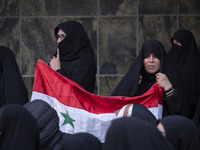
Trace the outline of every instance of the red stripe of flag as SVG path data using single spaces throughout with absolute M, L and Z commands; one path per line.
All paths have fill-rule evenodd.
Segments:
M 116 96 L 110 97 L 100 96 L 90 93 L 83 89 L 83 88 L 73 81 L 63 76 L 56 72 L 43 62 L 44 61 L 39 60 L 36 67 L 35 76 L 35 80 L 34 84 L 33 91 L 45 94 L 55 98 L 61 103 L 67 106 L 73 107 L 86 110 L 89 112 L 97 114 L 104 113 L 112 113 L 121 108 L 125 105 L 134 103 L 138 103 L 143 105 L 148 108 L 157 107 L 158 107 L 158 103 L 162 105 L 163 103 L 163 92 L 161 88 L 155 83 L 146 93 L 141 96 L 129 97 L 124 97 Z

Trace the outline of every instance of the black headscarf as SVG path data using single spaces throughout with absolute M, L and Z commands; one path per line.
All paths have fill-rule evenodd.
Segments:
M 99 139 L 92 135 L 88 133 L 76 133 L 72 135 L 67 139 L 65 147 L 66 150 L 82 150 L 80 149 L 87 150 L 102 150 L 102 144 L 99 140 Z
M 38 99 L 27 103 L 23 106 L 25 108 L 29 111 L 36 120 L 39 126 L 40 142 L 40 146 L 41 150 L 50 150 L 48 149 L 55 150 L 64 150 L 67 148 L 65 148 L 67 143 L 66 141 L 70 135 L 71 134 L 64 133 L 59 130 L 59 118 L 55 109 L 54 109 L 46 102 Z
M 150 53 L 154 53 L 154 54 L 160 61 L 160 67 L 159 72 L 162 72 L 165 55 L 166 53 L 163 44 L 157 40 L 148 40 L 143 43 L 143 44 L 139 54 L 131 68 L 129 70 L 114 90 L 112 94 L 112 96 L 126 96 L 131 97 L 137 95 L 141 95 L 147 91 L 156 81 L 156 79 L 155 74 L 149 74 L 144 70 L 143 63 L 144 58 L 147 57 Z M 142 80 L 139 86 L 139 78 L 140 74 L 142 76 Z
M 183 99 L 184 115 L 185 116 L 192 119 L 194 115 L 200 94 L 200 54 L 193 35 L 191 31 L 179 29 L 177 32 L 175 32 L 171 40 L 175 39 L 183 45 L 181 46 L 176 45 L 172 41 L 172 47 L 166 56 L 166 63 L 169 68 L 174 72 L 175 72 L 180 81 L 180 89 L 185 98 Z
M 171 115 L 171 116 L 164 117 L 164 118 L 159 121 L 163 124 L 165 130 L 166 138 L 170 141 L 174 148 L 174 150 L 198 150 L 200 149 L 199 144 L 198 133 L 197 128 L 193 122 L 187 118 L 182 116 Z
M 105 144 L 104 142 L 103 150 L 172 150 L 172 146 L 170 144 L 161 134 L 158 130 L 155 125 L 152 124 L 134 117 L 124 117 L 119 119 L 113 120 L 113 121 L 110 127 L 107 132 L 106 137 Z
M 61 29 L 66 35 L 66 37 L 60 42 L 58 46 L 60 55 L 61 67 L 62 71 L 58 72 L 76 82 L 85 89 L 89 92 L 94 92 L 96 71 L 96 67 L 94 58 L 94 54 L 93 49 L 91 45 L 91 43 L 82 25 L 79 23 L 75 21 L 66 21 L 66 22 L 59 24 L 55 29 L 55 36 L 57 36 L 58 30 Z
M 28 102 L 28 92 L 21 76 L 18 66 L 16 62 L 15 57 L 13 53 L 9 48 L 2 46 L 0 46 L 0 106 L 7 104 L 18 104 L 22 105 Z
M 140 104 L 133 104 L 133 107 L 131 116 L 134 117 L 138 118 L 151 123 L 155 125 L 157 125 L 158 122 L 157 121 L 156 117 L 144 106 Z
M 0 149 L 3 150 L 39 150 L 39 130 L 37 122 L 35 120 L 31 114 L 25 109 L 22 106 L 13 104 L 8 104 L 10 105 L 5 105 L 0 108 L 0 131 L 1 129 L 0 138 Z

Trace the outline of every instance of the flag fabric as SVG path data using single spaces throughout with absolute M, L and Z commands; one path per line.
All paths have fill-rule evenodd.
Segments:
M 130 97 L 114 96 L 109 97 L 96 95 L 88 92 L 79 85 L 73 81 L 61 75 L 52 69 L 41 60 L 39 60 L 36 67 L 35 73 L 35 77 L 31 101 L 39 99 L 47 102 L 52 107 L 55 109 L 59 117 L 59 127 L 61 131 L 72 134 L 80 132 L 87 132 L 97 137 L 102 142 L 104 142 L 107 129 L 108 129 L 113 119 L 117 118 L 115 112 L 122 108 L 126 105 L 137 103 L 141 104 L 148 108 L 154 115 L 157 119 L 161 118 L 162 114 L 163 96 L 163 92 L 161 88 L 155 83 L 148 91 L 141 96 Z

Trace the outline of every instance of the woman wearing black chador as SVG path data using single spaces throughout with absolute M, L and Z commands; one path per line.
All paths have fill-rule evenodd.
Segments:
M 181 29 L 177 31 L 176 31 L 171 39 L 172 44 L 172 48 L 170 50 L 167 54 L 166 59 L 167 66 L 176 73 L 180 81 L 180 88 L 182 92 L 183 96 L 182 100 L 183 106 L 183 115 L 191 119 L 193 119 L 200 96 L 200 54 L 193 35 L 189 30 L 185 30 Z
M 143 44 L 139 54 L 134 63 L 129 70 L 122 79 L 115 89 L 112 94 L 112 96 L 125 96 L 129 97 L 142 95 L 146 92 L 157 82 L 157 83 L 163 90 L 164 95 L 163 100 L 164 104 L 163 105 L 164 109 L 163 110 L 164 114 L 180 114 L 182 109 L 181 106 L 180 100 L 181 102 L 179 91 L 175 83 L 176 82 L 171 82 L 170 78 L 168 78 L 168 72 L 166 73 L 164 72 L 165 68 L 165 59 L 166 53 L 163 45 L 160 41 L 156 40 L 148 40 L 143 43 Z
M 89 92 L 93 93 L 94 92 L 96 76 L 96 64 L 94 58 L 94 53 L 89 39 L 83 27 L 79 22 L 73 21 L 66 21 L 66 22 L 59 24 L 55 29 L 55 35 L 57 39 L 58 48 L 56 53 L 53 57 L 50 62 L 50 67 L 62 75 L 74 81 L 84 88 L 86 90 Z

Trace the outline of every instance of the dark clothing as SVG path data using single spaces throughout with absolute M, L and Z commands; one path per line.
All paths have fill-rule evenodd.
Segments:
M 67 139 L 67 143 L 65 147 L 66 150 L 102 150 L 102 144 L 99 140 L 99 139 L 92 135 L 88 133 L 76 133 L 72 135 Z
M 198 129 L 198 133 L 199 133 L 199 141 L 200 141 L 200 100 L 198 101 L 198 104 L 196 108 L 195 116 L 193 117 L 193 120 Z M 200 98 L 199 98 L 200 99 Z
M 112 94 L 112 96 L 126 96 L 130 97 L 134 96 L 141 95 L 148 91 L 151 87 L 156 82 L 156 78 L 155 74 L 149 74 L 145 71 L 143 66 L 144 66 L 143 62 L 144 58 L 148 56 L 151 52 L 152 53 L 160 60 L 160 67 L 159 72 L 165 73 L 164 72 L 164 68 L 165 64 L 164 64 L 166 53 L 164 47 L 162 43 L 156 40 L 149 40 L 144 42 L 141 49 L 139 54 L 134 63 L 114 90 Z M 163 98 L 164 104 L 163 113 L 164 115 L 175 114 L 180 114 L 182 109 L 181 107 L 179 93 L 179 92 L 175 85 L 175 89 L 174 92 L 171 96 L 167 97 L 164 94 L 164 100 Z M 140 84 L 139 83 L 139 79 L 140 75 L 142 76 L 142 80 Z M 167 73 L 164 74 L 168 75 Z M 174 84 L 173 81 L 172 84 Z
M 0 149 L 3 150 L 39 150 L 39 128 L 37 123 L 31 114 L 25 109 L 22 106 L 14 104 L 8 104 L 10 105 L 5 105 L 1 107 L 0 108 L 0 131 L 1 129 L 0 136 Z
M 157 121 L 156 117 L 144 106 L 140 104 L 133 104 L 133 107 L 131 117 L 135 117 L 148 122 L 150 123 L 154 123 L 152 124 L 157 125 L 158 122 Z
M 178 91 L 180 90 L 176 88 L 173 92 L 173 94 L 171 96 L 167 97 L 166 96 L 164 93 L 163 102 L 163 117 L 170 115 L 181 115 L 182 113 L 182 96 L 180 91 Z M 174 88 L 175 85 L 170 79 L 169 77 L 169 79 L 171 82 Z
M 171 40 L 175 39 L 183 45 L 181 46 L 177 45 L 173 43 L 172 42 L 172 47 L 168 53 L 167 52 L 166 62 L 168 67 L 175 72 L 178 77 L 180 81 L 179 86 L 180 84 L 180 89 L 183 95 L 182 99 L 183 105 L 183 115 L 191 119 L 193 118 L 200 95 L 200 54 L 193 35 L 191 31 L 185 30 L 177 30 L 179 31 L 175 32 Z
M 171 145 L 167 140 L 167 139 L 163 137 L 159 131 L 157 130 L 156 126 L 152 124 L 142 120 L 135 117 L 122 117 L 124 118 L 117 119 L 112 121 L 111 125 L 108 130 L 106 135 L 106 139 L 104 144 L 103 146 L 103 150 L 172 150 L 172 146 Z
M 7 104 L 16 104 L 23 105 L 28 102 L 28 92 L 21 76 L 18 66 L 16 62 L 15 57 L 13 53 L 9 48 L 2 46 L 0 46 L 0 106 Z
M 174 149 L 175 150 L 200 150 L 199 139 L 197 128 L 193 122 L 187 118 L 182 116 L 172 116 L 174 115 L 165 117 L 162 119 L 160 121 L 164 127 L 165 131 L 166 137 L 171 144 L 173 145 Z
M 59 50 L 61 65 L 61 69 L 57 70 L 57 72 L 58 72 L 64 76 L 76 82 L 86 90 L 89 92 L 93 93 L 94 92 L 96 77 L 96 66 L 94 58 L 94 53 L 89 39 L 82 25 L 79 23 L 75 21 L 66 21 L 66 22 L 59 24 L 55 29 L 55 36 L 57 36 L 58 30 L 61 29 L 67 36 L 60 42 L 58 46 Z M 57 52 L 55 55 L 56 56 Z
M 67 140 L 70 135 L 71 134 L 64 133 L 59 130 L 59 119 L 57 114 L 55 110 L 47 103 L 41 100 L 36 100 L 29 102 L 23 106 L 34 116 L 39 126 L 40 142 L 40 146 L 41 150 L 65 150 L 65 145 Z

